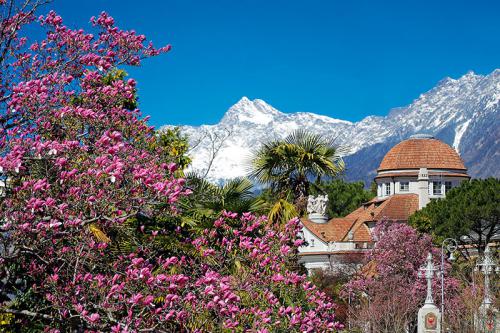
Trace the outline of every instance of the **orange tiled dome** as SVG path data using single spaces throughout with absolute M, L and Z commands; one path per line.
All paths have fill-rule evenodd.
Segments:
M 445 143 L 437 139 L 430 137 L 420 137 L 416 136 L 401 142 L 390 149 L 383 159 L 377 171 L 401 169 L 417 169 L 421 168 L 438 169 L 466 170 L 463 161 L 455 150 Z

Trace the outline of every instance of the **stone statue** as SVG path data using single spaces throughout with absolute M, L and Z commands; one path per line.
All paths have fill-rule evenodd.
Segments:
M 307 213 L 310 214 L 315 213 L 316 202 L 316 198 L 310 195 L 308 196 L 307 209 Z
M 321 214 L 322 215 L 326 215 L 326 211 L 328 200 L 328 195 L 325 195 L 321 196 L 321 195 L 317 197 L 317 213 Z
M 310 196 L 308 198 L 307 210 L 308 214 L 315 214 L 322 215 L 322 216 L 326 215 L 326 209 L 328 201 L 328 195 L 320 195 L 316 197 Z

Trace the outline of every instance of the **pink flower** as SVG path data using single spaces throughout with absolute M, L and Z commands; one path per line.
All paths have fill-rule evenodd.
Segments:
M 166 259 L 163 265 L 164 268 L 166 268 L 170 266 L 170 265 L 174 265 L 178 263 L 178 258 L 176 257 L 171 257 L 167 259 Z
M 285 280 L 282 274 L 278 273 L 276 274 L 274 274 L 271 279 L 272 279 L 273 282 L 281 282 Z
M 98 313 L 95 313 L 91 314 L 88 318 L 88 319 L 91 323 L 95 323 L 99 322 L 100 318 L 100 315 Z
M 129 300 L 130 303 L 135 304 L 139 304 L 139 303 L 143 297 L 144 296 L 140 293 L 136 293 L 138 294 L 134 294 Z
M 152 303 L 154 299 L 155 298 L 151 295 L 149 295 L 147 296 L 142 299 L 142 303 L 144 306 L 148 306 L 148 305 L 152 304 Z

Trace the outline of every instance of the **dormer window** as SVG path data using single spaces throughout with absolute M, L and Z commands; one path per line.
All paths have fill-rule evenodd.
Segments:
M 409 182 L 401 182 L 399 183 L 400 185 L 400 192 L 409 192 Z
M 315 240 L 314 239 L 310 239 L 309 243 L 311 247 L 314 247 L 315 246 L 314 243 Z

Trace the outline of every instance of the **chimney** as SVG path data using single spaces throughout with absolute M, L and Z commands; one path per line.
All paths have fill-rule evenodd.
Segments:
M 428 172 L 427 168 L 421 168 L 419 169 L 418 180 L 418 191 L 419 205 L 419 209 L 423 208 L 430 202 L 428 186 L 429 186 L 429 181 Z

